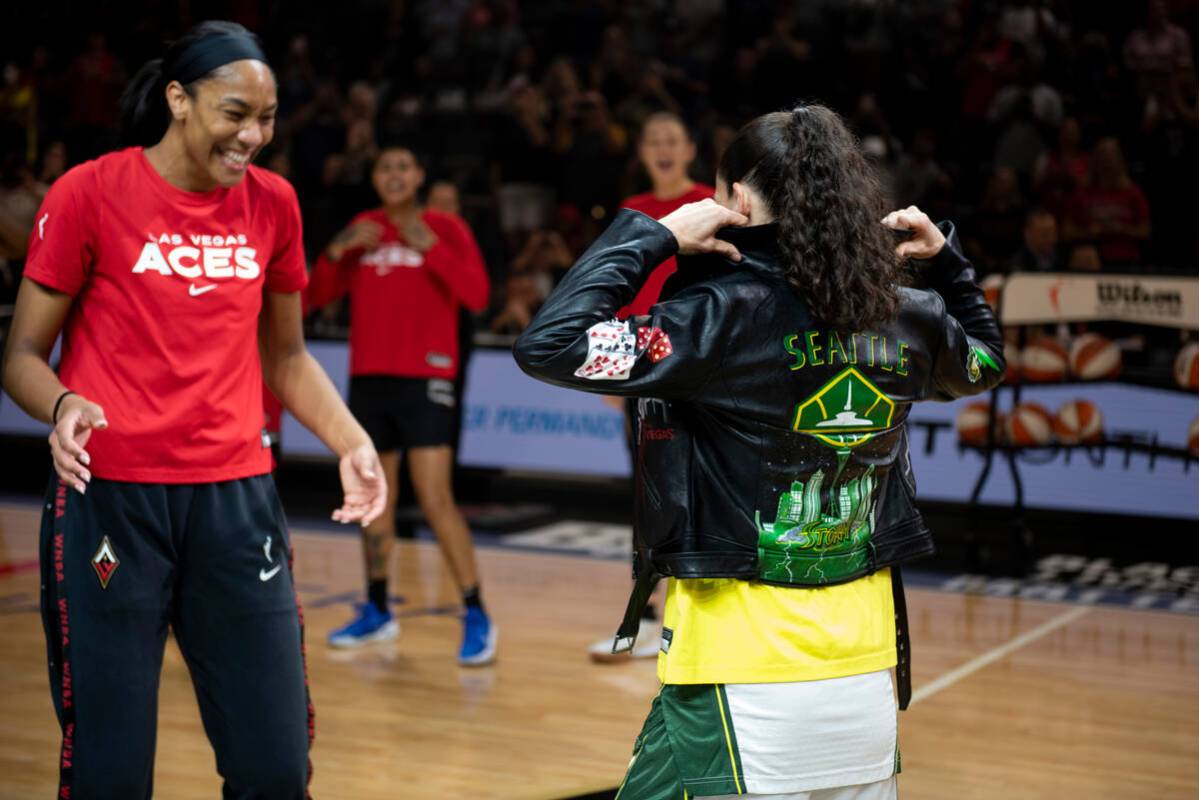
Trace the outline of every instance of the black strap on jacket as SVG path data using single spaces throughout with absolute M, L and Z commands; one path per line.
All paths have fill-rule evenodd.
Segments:
M 634 647 L 643 613 L 658 582 L 662 576 L 647 564 L 641 564 L 640 569 L 627 605 L 624 616 L 613 643 L 612 653 L 616 654 L 629 651 Z
M 895 617 L 897 658 L 896 673 L 899 710 L 906 710 L 910 703 L 912 691 L 911 686 L 911 652 L 906 603 L 900 567 L 891 567 L 891 580 Z

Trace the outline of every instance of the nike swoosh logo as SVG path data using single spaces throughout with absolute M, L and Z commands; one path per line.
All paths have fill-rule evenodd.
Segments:
M 260 581 L 265 582 L 270 580 L 279 572 L 283 565 L 278 565 L 269 570 L 263 569 L 260 570 L 259 577 Z
M 197 297 L 218 287 L 216 284 L 212 284 L 202 287 L 198 287 L 194 284 L 189 285 L 189 295 L 192 297 Z

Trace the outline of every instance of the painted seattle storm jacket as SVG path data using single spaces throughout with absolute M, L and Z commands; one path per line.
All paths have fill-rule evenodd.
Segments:
M 914 263 L 922 288 L 903 288 L 896 318 L 867 330 L 832 330 L 785 279 L 776 225 L 724 229 L 718 234 L 743 253 L 740 263 L 715 255 L 682 257 L 665 299 L 643 316 L 617 321 L 615 312 L 630 301 L 655 266 L 678 250 L 671 231 L 645 215 L 624 210 L 570 271 L 514 345 L 515 359 L 526 373 L 553 384 L 591 392 L 640 398 L 635 484 L 638 568 L 678 578 L 729 577 L 808 587 L 843 582 L 932 553 L 934 542 L 917 509 L 905 422 L 915 401 L 952 399 L 985 391 L 1000 381 L 1004 368 L 1001 333 L 949 222 L 940 224 L 947 243 L 933 259 Z

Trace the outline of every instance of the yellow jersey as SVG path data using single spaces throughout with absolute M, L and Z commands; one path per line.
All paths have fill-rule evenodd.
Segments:
M 786 587 L 735 579 L 668 579 L 662 647 L 658 663 L 658 677 L 663 684 L 754 683 L 809 681 L 854 675 L 887 669 L 896 665 L 896 632 L 890 570 L 886 569 L 847 583 L 817 588 Z

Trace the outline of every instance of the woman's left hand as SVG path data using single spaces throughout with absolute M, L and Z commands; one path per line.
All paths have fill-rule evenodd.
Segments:
M 332 519 L 342 523 L 358 522 L 365 528 L 383 513 L 387 498 L 387 485 L 378 455 L 372 444 L 365 444 L 343 455 L 339 462 L 339 469 L 344 495 L 343 506 L 333 512 Z

